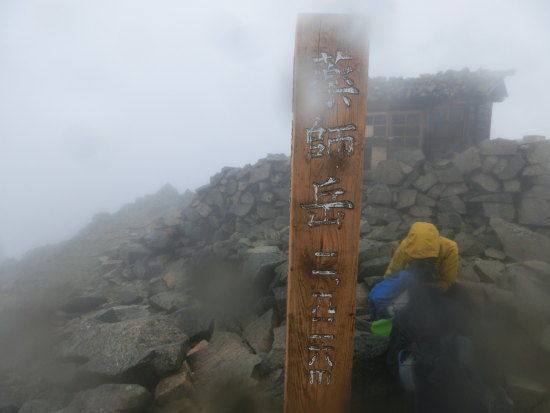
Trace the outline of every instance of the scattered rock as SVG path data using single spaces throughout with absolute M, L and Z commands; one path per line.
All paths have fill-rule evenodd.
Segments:
M 425 160 L 425 156 L 421 150 L 417 149 L 403 149 L 392 152 L 392 156 L 394 160 L 395 159 L 407 165 L 412 168 L 416 168 L 419 165 Z
M 398 200 L 396 206 L 397 209 L 404 209 L 412 206 L 415 205 L 418 192 L 416 190 L 412 189 L 404 189 L 398 192 Z
M 284 367 L 285 353 L 285 342 L 286 326 L 284 325 L 273 329 L 273 343 L 270 351 L 264 357 L 261 362 L 257 367 L 260 374 L 262 375 L 266 375 L 270 372 Z
M 550 263 L 550 254 L 547 253 L 550 251 L 550 238 L 541 235 L 521 226 L 507 222 L 500 218 L 491 218 L 490 224 L 501 242 L 505 253 L 510 257 L 517 261 L 523 261 L 535 259 Z
M 97 413 L 99 412 L 112 413 L 124 412 L 133 413 L 147 412 L 152 401 L 152 396 L 144 387 L 134 384 L 105 384 L 96 388 L 83 391 L 77 394 L 69 405 L 65 408 L 59 411 L 59 413 Z
M 243 335 L 249 344 L 255 351 L 258 354 L 266 353 L 270 350 L 273 339 L 273 335 L 272 330 L 274 326 L 274 311 L 271 309 L 259 317 L 246 326 Z
M 457 196 L 451 196 L 449 197 L 441 198 L 437 203 L 438 209 L 443 212 L 454 212 L 460 214 L 466 214 L 466 206 L 462 199 Z M 413 215 L 415 214 L 410 214 Z
M 79 296 L 71 299 L 62 307 L 62 310 L 68 313 L 77 314 L 81 314 L 89 312 L 94 310 L 98 308 L 108 300 L 102 296 Z
M 486 218 L 501 218 L 504 220 L 511 222 L 514 220 L 516 213 L 514 206 L 512 204 L 502 203 L 485 202 L 481 204 L 483 208 L 483 213 Z
M 416 180 L 413 184 L 413 185 L 417 190 L 422 192 L 426 192 L 435 185 L 438 181 L 437 177 L 434 173 L 430 172 L 424 175 L 423 175 Z
M 484 254 L 489 258 L 495 259 L 498 260 L 503 260 L 506 258 L 506 254 L 503 252 L 494 248 L 488 248 L 484 250 Z
M 403 179 L 403 173 L 401 169 L 398 161 L 393 159 L 383 161 L 379 162 L 373 172 L 373 177 L 374 181 L 389 185 L 396 185 L 400 183 Z
M 452 159 L 454 166 L 463 174 L 467 174 L 477 169 L 481 168 L 481 163 L 479 155 L 479 151 L 476 147 L 471 147 L 466 150 L 460 153 L 455 154 Z
M 53 413 L 59 411 L 59 406 L 47 400 L 39 399 L 34 399 L 36 400 L 31 400 L 24 403 L 19 410 L 19 413 Z
M 526 197 L 524 196 L 521 201 L 519 208 L 519 223 L 529 225 L 546 226 L 550 226 L 550 200 L 548 200 L 537 198 Z
M 499 192 L 500 188 L 500 183 L 494 178 L 488 174 L 478 173 L 471 178 L 471 181 L 478 186 L 478 188 L 484 191 L 493 192 Z
M 149 298 L 149 301 L 152 306 L 160 310 L 170 313 L 187 306 L 189 306 L 190 302 L 190 297 L 183 294 L 179 292 L 169 291 L 165 291 L 157 294 Z
M 86 320 L 79 324 L 68 339 L 61 343 L 61 354 L 65 359 L 82 361 L 81 370 L 91 375 L 98 375 L 118 379 L 130 379 L 145 383 L 152 378 L 164 375 L 179 368 L 185 354 L 189 339 L 168 317 L 164 316 L 123 321 L 116 323 L 100 323 L 92 319 Z
M 480 151 L 482 155 L 513 155 L 517 153 L 519 145 L 517 141 L 499 138 L 495 139 L 491 139 L 483 140 L 481 144 Z
M 170 317 L 181 330 L 186 335 L 192 340 L 207 338 L 211 335 L 214 321 L 213 317 L 209 313 L 206 309 L 203 309 L 196 306 L 188 306 L 180 309 L 171 314 Z
M 258 252 L 256 253 L 250 253 L 243 266 L 243 274 L 251 281 L 262 288 L 266 288 L 271 282 L 275 274 L 273 269 L 287 260 L 286 255 L 279 253 L 270 253 Z
M 433 214 L 432 208 L 431 208 L 427 206 L 420 206 L 416 205 L 409 208 L 408 212 L 411 216 L 420 218 L 424 218 L 432 216 Z
M 497 163 L 493 168 L 492 173 L 502 180 L 509 180 L 515 178 L 524 167 L 525 165 L 525 161 L 521 155 L 515 155 L 507 157 L 501 157 Z
M 95 315 L 95 319 L 104 322 L 113 323 L 122 321 L 126 320 L 144 318 L 151 316 L 148 306 L 140 305 L 132 305 L 128 306 L 117 306 L 106 309 L 99 312 Z
M 193 393 L 194 389 L 191 379 L 190 372 L 184 371 L 177 374 L 164 378 L 156 385 L 154 394 L 155 402 L 160 405 L 165 405 L 189 395 Z
M 376 258 L 360 263 L 359 278 L 383 276 L 391 260 L 391 256 L 386 256 L 382 257 Z
M 513 193 L 517 193 L 521 191 L 521 181 L 517 179 L 511 179 L 513 180 L 509 180 L 503 181 L 503 190 L 506 192 Z
M 117 293 L 116 298 L 117 304 L 122 305 L 127 305 L 136 304 L 142 301 L 142 297 L 140 295 L 133 291 L 127 290 L 122 290 Z
M 456 167 L 452 165 L 444 168 L 438 168 L 434 170 L 439 182 L 443 184 L 459 183 L 463 181 L 462 172 Z
M 203 392 L 207 394 L 214 389 L 218 388 L 229 383 L 239 386 L 244 389 L 255 384 L 255 380 L 251 378 L 254 367 L 261 361 L 260 357 L 251 353 L 242 343 L 238 336 L 232 333 L 216 332 L 207 346 L 202 348 L 189 356 L 189 362 L 195 374 L 195 386 L 198 392 Z
M 481 279 L 485 281 L 497 282 L 502 275 L 505 268 L 505 265 L 499 261 L 494 260 L 476 259 L 474 266 L 478 273 Z
M 366 204 L 372 204 L 389 205 L 392 203 L 393 195 L 388 186 L 384 184 L 374 184 L 367 189 L 367 197 Z

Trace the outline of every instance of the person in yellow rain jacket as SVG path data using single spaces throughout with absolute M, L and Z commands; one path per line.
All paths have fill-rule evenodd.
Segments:
M 419 263 L 433 265 L 433 269 L 434 285 L 446 291 L 456 282 L 458 267 L 458 248 L 457 243 L 447 238 L 440 236 L 439 232 L 433 224 L 424 222 L 416 222 L 411 227 L 406 238 L 401 243 L 393 255 L 392 259 L 386 271 L 385 276 L 410 267 Z

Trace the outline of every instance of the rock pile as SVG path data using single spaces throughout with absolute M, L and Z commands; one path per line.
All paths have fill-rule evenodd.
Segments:
M 53 316 L 55 357 L 35 374 L 41 379 L 26 388 L 25 397 L 13 401 L 25 411 L 94 411 L 89 407 L 99 402 L 105 411 L 193 411 L 197 406 L 238 403 L 245 399 L 260 411 L 280 407 L 282 396 L 287 266 L 290 163 L 285 155 L 270 155 L 253 166 L 226 168 L 211 178 L 210 184 L 177 201 L 182 207 L 166 206 L 168 213 L 114 243 L 95 258 L 95 270 L 87 286 L 61 302 Z M 529 356 L 521 358 L 524 377 L 506 364 L 510 393 L 515 396 L 520 411 L 528 406 L 542 406 L 547 395 L 548 373 L 538 374 L 550 351 L 550 213 L 550 141 L 526 143 L 496 139 L 444 159 L 427 160 L 419 150 L 401 151 L 366 173 L 361 226 L 354 367 L 354 382 L 363 401 L 395 394 L 395 387 L 386 372 L 384 358 L 387 340 L 371 335 L 368 291 L 381 280 L 393 251 L 414 221 L 434 222 L 443 235 L 457 240 L 462 258 L 459 279 L 465 295 L 481 315 L 496 309 L 507 316 L 507 328 L 525 338 L 513 349 Z

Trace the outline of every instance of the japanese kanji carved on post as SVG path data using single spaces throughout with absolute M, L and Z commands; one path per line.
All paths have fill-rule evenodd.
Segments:
M 355 292 L 362 178 L 368 56 L 365 28 L 366 24 L 362 19 L 343 15 L 301 15 L 297 26 L 294 75 L 291 210 L 287 315 L 287 349 L 285 369 L 285 409 L 286 413 L 303 412 L 346 412 L 349 402 L 355 304 Z

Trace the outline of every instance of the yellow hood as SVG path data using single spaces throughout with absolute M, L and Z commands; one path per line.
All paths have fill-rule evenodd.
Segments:
M 419 259 L 437 257 L 439 254 L 440 246 L 439 237 L 439 233 L 436 227 L 432 224 L 424 222 L 417 222 L 412 225 L 407 236 L 404 241 L 405 252 L 410 258 Z

